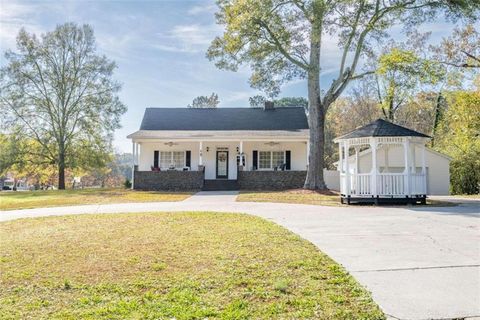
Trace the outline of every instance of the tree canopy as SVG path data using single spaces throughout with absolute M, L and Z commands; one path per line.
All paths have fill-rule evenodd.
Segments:
M 216 108 L 220 102 L 218 96 L 218 94 L 214 93 L 213 93 L 209 96 L 199 96 L 193 99 L 192 103 L 187 106 L 189 108 Z
M 218 0 L 217 23 L 225 27 L 224 35 L 214 38 L 206 55 L 220 68 L 236 71 L 240 65 L 248 65 L 252 71 L 249 84 L 273 97 L 279 93 L 281 85 L 295 78 L 307 79 L 308 95 L 308 116 L 310 131 L 309 154 L 309 164 L 305 187 L 311 189 L 325 189 L 323 176 L 325 131 L 325 118 L 330 105 L 339 97 L 351 81 L 373 73 L 373 70 L 357 73 L 360 58 L 371 51 L 372 45 L 385 37 L 389 28 L 396 24 L 401 24 L 406 28 L 414 28 L 423 22 L 433 20 L 440 12 L 453 19 L 467 16 L 474 17 L 478 12 L 479 2 L 468 0 L 389 0 L 385 1 L 315 0 L 295 0 L 291 1 L 275 0 Z M 340 50 L 338 71 L 331 84 L 322 88 L 320 81 L 324 65 L 322 53 L 329 38 L 337 39 Z
M 55 164 L 58 169 L 58 189 L 65 189 L 65 169 L 77 167 L 96 167 L 104 165 L 104 155 L 110 151 L 113 131 L 120 127 L 120 116 L 126 112 L 126 107 L 120 102 L 118 95 L 121 85 L 112 79 L 116 64 L 104 56 L 97 54 L 93 29 L 88 25 L 79 26 L 73 23 L 66 23 L 38 37 L 22 29 L 17 36 L 17 51 L 6 51 L 5 56 L 6 65 L 0 71 L 0 108 L 6 115 L 6 126 L 12 135 L 20 135 L 35 141 L 39 147 L 37 159 Z

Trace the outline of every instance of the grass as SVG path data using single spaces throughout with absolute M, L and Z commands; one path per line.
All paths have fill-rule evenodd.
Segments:
M 0 210 L 8 210 L 47 207 L 76 205 L 91 204 L 123 203 L 130 202 L 178 201 L 180 201 L 189 197 L 193 193 L 185 192 L 165 192 L 143 191 L 136 191 L 128 189 L 76 189 L 74 190 L 60 190 L 17 192 L 0 192 Z
M 469 194 L 471 195 L 466 194 L 463 194 L 459 195 L 450 195 L 450 197 L 459 198 L 476 199 L 480 199 L 480 194 Z
M 347 206 L 346 204 L 342 205 L 340 202 L 340 196 L 337 192 L 331 191 L 322 192 L 300 189 L 291 189 L 293 190 L 277 191 L 241 191 L 236 201 L 245 202 L 264 202 L 283 203 L 304 204 L 328 206 Z M 457 204 L 451 202 L 439 200 L 427 199 L 427 206 L 441 207 L 446 206 L 456 206 Z M 360 205 L 366 205 L 365 203 Z
M 264 319 L 385 319 L 383 315 L 368 293 L 340 266 L 310 243 L 281 227 L 260 218 L 239 214 L 201 213 L 174 213 L 86 215 L 25 219 L 0 223 L 0 319 L 9 319 Z
M 237 201 L 246 202 L 271 202 L 284 203 L 305 204 L 331 206 L 343 206 L 340 202 L 340 195 L 333 192 L 318 192 L 300 189 L 292 189 L 294 190 L 278 191 L 242 191 L 237 198 Z

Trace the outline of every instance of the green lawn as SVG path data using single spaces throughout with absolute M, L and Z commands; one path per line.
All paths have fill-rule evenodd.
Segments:
M 294 189 L 296 190 L 276 191 L 242 191 L 237 198 L 237 201 L 246 202 L 272 202 L 283 203 L 306 204 L 316 205 L 335 206 L 343 206 L 340 202 L 340 195 L 333 192 L 323 193 L 300 189 Z
M 171 201 L 180 201 L 185 199 L 192 195 L 192 192 L 165 192 L 143 191 L 135 191 L 128 189 L 78 189 L 74 190 L 61 190 L 37 191 L 25 192 L 21 191 L 13 192 L 0 192 L 0 210 L 7 210 L 46 207 L 90 204 L 113 203 L 138 202 Z
M 332 191 L 322 192 L 318 192 L 301 189 L 291 189 L 293 190 L 273 191 L 241 191 L 236 201 L 245 202 L 263 202 L 284 203 L 303 204 L 329 206 L 347 206 L 346 204 L 342 205 L 340 202 L 340 195 L 336 192 Z M 427 199 L 426 206 L 455 206 L 456 204 L 450 202 L 437 200 Z
M 308 242 L 277 225 L 259 218 L 241 214 L 195 213 L 179 213 L 125 214 L 86 215 L 25 219 L 0 223 L 0 319 L 257 319 L 385 319 L 383 315 L 368 293 L 340 266 Z
M 480 194 L 473 194 L 469 195 L 466 194 L 462 195 L 451 195 L 451 197 L 457 198 L 461 198 L 476 199 L 480 199 Z

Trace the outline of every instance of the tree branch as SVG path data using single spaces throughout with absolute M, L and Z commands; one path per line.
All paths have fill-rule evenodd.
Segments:
M 308 70 L 309 66 L 291 56 L 288 52 L 283 46 L 280 42 L 278 38 L 270 28 L 265 22 L 259 19 L 258 18 L 257 23 L 265 29 L 271 38 L 275 45 L 285 58 L 291 62 L 304 70 Z

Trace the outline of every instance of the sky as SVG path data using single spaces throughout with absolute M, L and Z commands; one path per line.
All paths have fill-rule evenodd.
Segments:
M 87 1 L 83 0 L 71 1 L 28 1 L 0 0 L 0 49 L 2 53 L 0 65 L 4 64 L 3 52 L 8 49 L 15 50 L 15 38 L 22 26 L 30 33 L 40 34 L 54 29 L 56 25 L 68 22 L 75 22 L 79 24 L 90 24 L 94 29 L 99 53 L 104 54 L 117 63 L 118 67 L 114 75 L 114 79 L 122 83 L 121 100 L 129 109 L 121 120 L 122 128 L 115 132 L 114 145 L 117 151 L 131 152 L 131 142 L 125 137 L 139 128 L 145 107 L 186 107 L 197 95 L 209 95 L 213 92 L 218 93 L 220 102 L 219 107 L 249 107 L 248 98 L 261 93 L 249 87 L 248 80 L 250 73 L 247 66 L 236 72 L 218 70 L 205 56 L 206 49 L 215 36 L 222 34 L 222 27 L 215 24 L 214 14 L 216 10 L 215 2 L 209 0 L 173 1 L 152 0 L 144 1 Z M 328 38 L 325 44 L 322 61 L 324 73 L 323 82 L 330 82 L 338 69 L 339 46 L 334 38 Z M 422 32 L 432 32 L 430 41 L 434 43 L 449 35 L 454 26 L 449 23 L 441 20 L 420 26 Z M 283 86 L 280 96 L 307 96 L 306 83 L 302 80 L 295 80 Z M 390 31 L 393 38 L 401 38 L 400 28 L 395 27 Z

